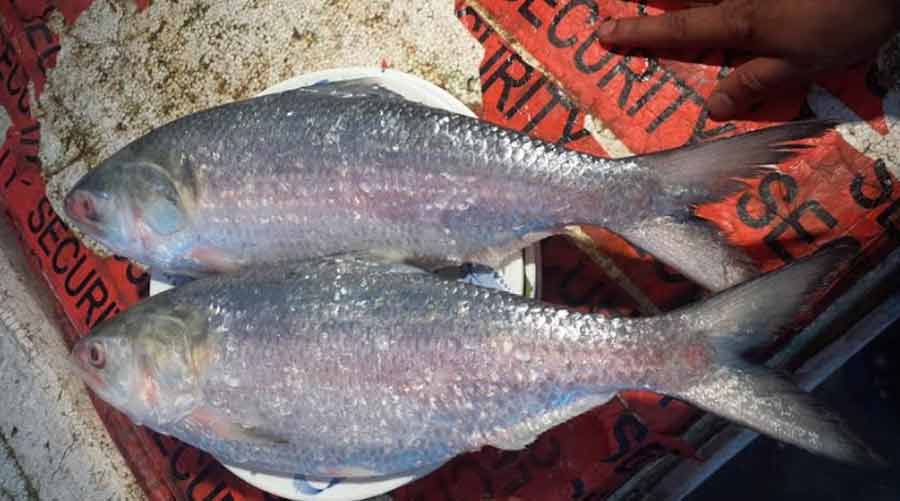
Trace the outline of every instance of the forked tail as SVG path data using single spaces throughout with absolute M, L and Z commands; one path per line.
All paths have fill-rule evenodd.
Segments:
M 744 187 L 740 180 L 756 177 L 761 173 L 772 169 L 775 165 L 792 157 L 810 146 L 799 141 L 820 136 L 835 126 L 835 122 L 814 120 L 795 122 L 763 129 L 727 138 L 692 145 L 633 158 L 640 164 L 652 171 L 669 197 L 674 198 L 687 208 L 694 205 L 716 201 Z
M 836 124 L 826 121 L 802 121 L 764 129 L 732 137 L 627 159 L 642 165 L 655 178 L 658 192 L 654 194 L 656 215 L 631 226 L 615 229 L 625 238 L 709 290 L 718 291 L 746 280 L 757 274 L 755 266 L 738 250 L 731 247 L 707 221 L 689 221 L 694 207 L 704 203 L 717 201 L 743 188 L 742 181 L 757 176 L 808 147 L 799 141 L 823 135 Z
M 674 395 L 706 410 L 776 439 L 840 461 L 865 465 L 882 463 L 881 459 L 847 428 L 841 420 L 812 396 L 785 378 L 764 367 L 749 364 L 741 356 L 748 348 L 758 346 L 768 337 L 795 318 L 812 295 L 826 284 L 833 270 L 859 252 L 856 244 L 836 243 L 821 250 L 809 257 L 714 296 L 701 304 L 677 313 L 691 319 L 693 329 L 698 330 L 706 336 L 712 351 L 712 369 L 700 381 L 672 391 Z

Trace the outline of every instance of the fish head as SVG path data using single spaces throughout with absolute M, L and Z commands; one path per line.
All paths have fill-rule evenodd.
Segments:
M 64 201 L 64 211 L 77 228 L 115 253 L 131 258 L 151 267 L 168 268 L 168 264 L 179 259 L 184 254 L 190 220 L 188 212 L 188 192 L 167 169 L 150 159 L 137 157 L 124 151 L 108 159 L 87 174 L 69 191 Z
M 102 399 L 127 415 L 137 424 L 146 425 L 158 430 L 188 414 L 200 401 L 199 377 L 206 358 L 203 354 L 205 337 L 196 331 L 196 316 L 186 316 L 177 311 L 150 310 L 132 316 L 128 312 L 101 323 L 91 335 L 79 341 L 73 348 L 71 357 L 77 372 L 88 386 Z

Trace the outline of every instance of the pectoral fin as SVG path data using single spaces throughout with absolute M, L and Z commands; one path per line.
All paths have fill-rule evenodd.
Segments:
M 192 426 L 204 429 L 210 430 L 216 435 L 226 440 L 270 445 L 275 444 L 283 445 L 289 443 L 288 438 L 272 431 L 261 428 L 257 423 L 243 423 L 232 420 L 219 411 L 205 405 L 194 410 L 185 420 Z
M 222 250 L 210 247 L 195 247 L 188 253 L 189 257 L 195 261 L 202 264 L 205 268 L 220 272 L 228 273 L 237 271 L 241 264 L 239 260 L 227 254 Z

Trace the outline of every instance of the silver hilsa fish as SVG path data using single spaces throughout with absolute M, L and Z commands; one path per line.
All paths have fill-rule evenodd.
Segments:
M 879 460 L 838 418 L 789 381 L 741 358 L 741 353 L 768 340 L 803 309 L 808 297 L 822 287 L 831 271 L 858 252 L 858 246 L 837 243 L 805 259 L 677 311 L 646 318 L 614 318 L 580 313 L 506 293 L 446 280 L 414 268 L 352 256 L 320 258 L 203 278 L 155 296 L 103 323 L 74 347 L 73 358 L 85 382 L 101 397 L 136 421 L 207 451 L 225 463 L 258 471 L 325 477 L 374 477 L 398 474 L 441 463 L 459 454 L 489 446 L 520 450 L 548 429 L 605 402 L 624 389 L 643 389 L 677 397 L 771 437 L 841 461 L 867 464 Z
M 571 225 L 597 225 L 615 231 L 711 290 L 720 290 L 755 275 L 756 269 L 747 259 L 721 241 L 714 230 L 692 220 L 692 206 L 719 199 L 744 186 L 737 179 L 748 178 L 793 155 L 800 146 L 796 141 L 820 135 L 833 125 L 825 122 L 799 122 L 654 154 L 610 160 L 579 153 L 483 121 L 404 100 L 368 78 L 299 89 L 228 104 L 182 117 L 142 136 L 94 168 L 69 191 L 64 204 L 67 217 L 82 232 L 112 250 L 163 273 L 194 276 L 345 252 L 364 252 L 430 269 L 467 262 L 496 266 L 515 251 Z

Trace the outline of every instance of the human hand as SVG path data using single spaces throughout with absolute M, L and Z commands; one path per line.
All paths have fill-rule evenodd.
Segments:
M 900 0 L 704 0 L 692 2 L 703 6 L 670 12 L 659 16 L 627 18 L 606 21 L 597 28 L 602 43 L 649 48 L 717 48 L 746 50 L 756 57 L 737 68 L 720 82 L 707 102 L 711 118 L 724 121 L 744 112 L 767 96 L 792 86 L 804 87 L 826 71 L 843 69 L 874 55 L 895 32 L 900 22 Z

